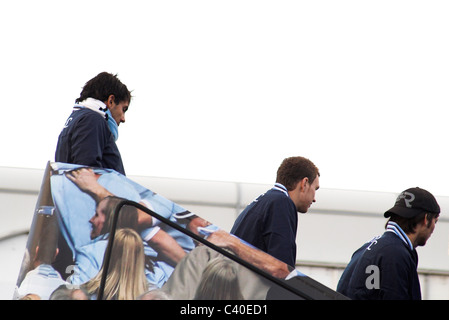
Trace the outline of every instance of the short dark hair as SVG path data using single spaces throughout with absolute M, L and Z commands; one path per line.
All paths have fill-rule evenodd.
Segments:
M 117 104 L 123 101 L 131 102 L 131 93 L 126 86 L 119 80 L 117 76 L 106 72 L 102 72 L 87 82 L 80 93 L 80 97 L 75 100 L 76 104 L 88 98 L 93 98 L 99 100 L 103 102 L 107 100 L 110 95 L 114 95 L 115 99 L 115 103 Z
M 299 181 L 306 177 L 307 177 L 312 184 L 316 177 L 320 175 L 318 168 L 314 164 L 313 162 L 306 158 L 298 156 L 294 157 L 285 158 L 278 169 L 277 172 L 276 182 L 280 183 L 286 187 L 289 192 L 294 189 Z
M 428 213 L 423 211 L 423 212 L 411 218 L 405 218 L 393 213 L 391 215 L 385 226 L 385 229 L 387 226 L 389 221 L 394 222 L 398 224 L 403 231 L 407 234 L 413 234 L 418 223 L 419 223 L 424 220 L 424 219 L 427 214 L 428 220 L 429 218 L 427 227 L 428 226 L 429 227 L 432 221 L 438 217 L 439 217 L 439 214 L 432 213 Z

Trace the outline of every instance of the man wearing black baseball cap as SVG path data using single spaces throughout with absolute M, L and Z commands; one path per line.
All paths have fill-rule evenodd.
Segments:
M 393 207 L 385 212 L 384 216 L 389 219 L 386 225 L 386 230 L 383 235 L 375 238 L 365 244 L 355 252 L 341 277 L 336 290 L 352 299 L 375 300 L 398 300 L 402 299 L 413 300 L 421 300 L 421 294 L 420 285 L 417 270 L 418 257 L 416 247 L 425 245 L 433 232 L 440 213 L 440 208 L 434 196 L 426 190 L 417 187 L 408 189 L 399 194 Z

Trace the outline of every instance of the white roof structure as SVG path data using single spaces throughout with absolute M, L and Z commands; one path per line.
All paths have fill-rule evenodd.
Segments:
M 298 254 L 298 267 L 317 265 L 329 268 L 343 268 L 348 262 L 353 252 L 366 241 L 377 235 L 382 235 L 386 221 L 382 214 L 393 205 L 397 195 L 392 193 L 331 189 L 321 188 L 316 195 L 317 200 L 308 213 L 300 215 L 297 240 Z M 44 170 L 4 167 L 0 167 L 0 220 L 0 253 L 4 261 L 0 265 L 0 299 L 11 299 L 24 253 L 27 239 L 27 232 L 30 228 L 43 176 Z M 191 180 L 155 177 L 129 176 L 130 179 L 155 192 L 169 199 L 226 230 L 230 230 L 236 217 L 247 204 L 260 194 L 266 191 L 271 185 L 229 182 Z M 449 276 L 449 256 L 448 252 L 449 222 L 449 197 L 441 197 L 435 195 L 440 205 L 442 212 L 434 233 L 425 247 L 418 248 L 420 271 Z M 449 292 L 449 288 L 442 289 Z

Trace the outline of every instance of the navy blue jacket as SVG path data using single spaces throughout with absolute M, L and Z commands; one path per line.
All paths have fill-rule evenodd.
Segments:
M 379 238 L 373 239 L 372 241 L 365 244 L 354 253 L 349 264 L 344 271 L 337 286 L 337 291 L 352 299 L 365 300 L 421 300 L 421 293 L 419 280 L 417 270 L 418 260 L 417 251 L 413 249 L 394 232 L 387 231 Z M 378 276 L 378 287 L 376 287 L 374 277 Z
M 120 153 L 116 144 L 113 136 L 108 126 L 107 121 L 103 116 L 87 108 L 83 108 L 72 112 L 59 136 L 55 156 L 55 161 L 60 162 L 84 165 L 95 167 L 112 169 L 125 175 L 125 172 Z
M 296 208 L 293 202 L 288 195 L 281 191 L 272 189 L 260 196 L 244 209 L 237 218 L 231 231 L 231 233 L 251 244 L 256 247 L 291 266 L 295 266 L 296 260 L 296 236 L 298 220 L 298 216 Z

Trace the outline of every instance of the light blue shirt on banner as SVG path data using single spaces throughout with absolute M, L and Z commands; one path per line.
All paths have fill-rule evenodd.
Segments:
M 59 214 L 61 231 L 68 245 L 72 251 L 76 269 L 70 278 L 72 283 L 79 284 L 84 282 L 95 276 L 101 267 L 107 241 L 98 238 L 94 240 L 90 239 L 91 227 L 90 220 L 95 213 L 96 204 L 93 198 L 79 189 L 76 185 L 65 176 L 65 172 L 86 166 L 60 163 L 53 163 L 52 168 L 58 173 L 51 176 L 51 186 L 53 199 Z M 176 218 L 176 214 L 187 212 L 184 208 L 136 183 L 114 170 L 108 169 L 93 168 L 94 172 L 99 174 L 98 183 L 115 195 L 138 203 L 143 200 L 150 204 L 152 210 L 161 216 L 185 228 L 186 224 Z M 172 273 L 174 267 L 162 261 L 156 261 L 158 253 L 144 242 L 145 246 L 145 254 L 155 259 L 155 270 L 154 275 L 146 275 L 150 282 L 158 286 L 162 285 Z M 185 252 L 189 252 L 196 246 L 190 237 L 179 231 L 160 223 L 159 227 L 173 237 Z M 143 233 L 149 234 L 152 228 L 147 228 Z

